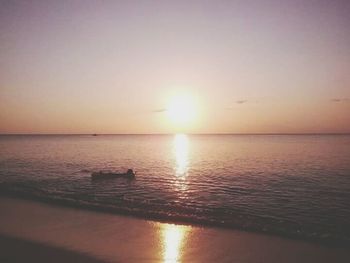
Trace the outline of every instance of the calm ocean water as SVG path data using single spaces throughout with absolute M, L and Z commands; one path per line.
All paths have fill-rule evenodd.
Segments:
M 270 233 L 306 239 L 350 243 L 350 135 L 114 135 L 92 136 L 87 135 L 51 136 L 4 136 L 0 137 L 0 191 L 4 194 L 13 194 L 97 209 L 101 209 L 145 217 L 173 221 L 180 221 L 223 226 Z M 102 170 L 124 171 L 129 167 L 137 171 L 136 180 L 118 179 L 95 181 L 90 180 L 90 172 Z

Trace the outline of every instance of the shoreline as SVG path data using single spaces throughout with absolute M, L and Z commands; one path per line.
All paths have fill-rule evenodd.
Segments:
M 16 239 L 10 247 L 19 242 L 30 241 L 41 247 L 44 251 L 48 251 L 46 245 L 88 255 L 99 260 L 110 262 L 169 262 L 173 261 L 194 262 L 262 262 L 347 262 L 350 258 L 350 252 L 345 248 L 329 247 L 302 241 L 282 238 L 274 236 L 227 229 L 163 223 L 125 216 L 54 205 L 23 199 L 0 196 L 0 208 L 2 212 L 0 216 L 0 235 Z M 68 258 L 65 262 L 70 262 Z
M 310 243 L 311 244 L 316 244 L 329 247 L 339 247 L 348 248 L 350 247 L 350 243 L 337 240 L 327 237 L 321 239 L 318 237 L 309 237 L 301 236 L 296 234 L 294 235 L 286 233 L 282 234 L 278 232 L 274 231 L 265 232 L 258 228 L 243 228 L 238 225 L 227 225 L 223 223 L 221 224 L 204 220 L 198 222 L 186 217 L 171 217 L 159 214 L 145 214 L 141 212 L 137 212 L 131 213 L 120 208 L 118 209 L 114 207 L 105 206 L 101 206 L 85 203 L 75 203 L 69 200 L 62 199 L 58 199 L 40 198 L 42 197 L 24 193 L 16 193 L 0 188 L 2 191 L 0 194 L 0 198 L 11 198 L 32 201 L 49 205 L 67 208 L 80 209 L 100 213 L 105 213 L 118 216 L 122 216 L 134 218 L 141 220 L 149 220 L 162 223 L 186 225 L 186 226 L 201 227 L 214 228 L 226 230 L 240 231 L 244 232 L 270 236 Z

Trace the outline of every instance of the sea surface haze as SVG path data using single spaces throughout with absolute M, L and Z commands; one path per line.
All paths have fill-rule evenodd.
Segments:
M 304 239 L 345 244 L 350 244 L 350 135 L 176 135 L 0 135 L 0 193 L 34 198 L 87 208 L 97 209 L 161 220 L 214 225 L 263 232 Z M 91 180 L 90 176 L 91 172 L 103 170 L 124 171 L 132 167 L 137 173 L 135 180 L 122 179 Z

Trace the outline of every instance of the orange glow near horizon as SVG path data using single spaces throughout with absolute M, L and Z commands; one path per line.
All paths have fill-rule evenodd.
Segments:
M 27 1 L 7 1 L 0 9 L 1 40 L 0 44 L 1 66 L 0 91 L 0 134 L 132 134 L 219 133 L 350 133 L 349 15 L 350 1 L 326 1 L 313 5 L 300 5 L 291 0 L 283 1 L 224 1 L 219 5 L 213 0 L 204 5 L 191 0 L 184 10 L 182 1 L 162 1 L 162 5 L 154 1 L 105 1 L 102 5 L 98 0 L 87 4 L 83 1 L 34 1 L 28 9 Z

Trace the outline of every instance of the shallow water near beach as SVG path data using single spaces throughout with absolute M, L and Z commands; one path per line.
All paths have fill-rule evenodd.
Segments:
M 177 135 L 98 135 L 4 135 L 0 136 L 0 193 L 24 196 L 78 206 L 94 208 L 166 221 L 188 222 L 198 224 L 207 224 L 270 233 L 297 238 L 350 244 L 350 135 L 189 135 L 179 134 Z M 106 170 L 122 172 L 131 167 L 137 172 L 135 181 L 122 178 L 91 181 L 90 174 L 95 171 Z

